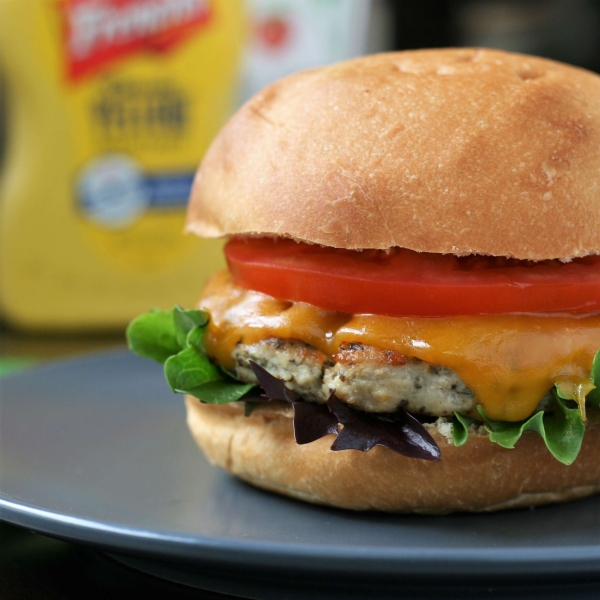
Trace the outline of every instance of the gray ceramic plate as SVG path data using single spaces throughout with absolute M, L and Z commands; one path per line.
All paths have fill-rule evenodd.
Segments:
M 485 515 L 455 515 L 447 517 L 396 516 L 355 513 L 307 505 L 256 490 L 209 466 L 186 431 L 182 399 L 168 392 L 159 366 L 122 351 L 44 366 L 0 380 L 0 518 L 46 534 L 92 545 L 123 556 L 133 566 L 155 565 L 155 572 L 170 578 L 235 593 L 269 582 L 301 581 L 305 585 L 345 586 L 380 585 L 391 590 L 424 578 L 443 577 L 445 582 L 476 581 L 600 581 L 600 497 L 558 506 Z M 243 582 L 243 590 L 213 583 L 234 580 Z M 267 592 L 253 592 L 255 597 L 269 597 Z

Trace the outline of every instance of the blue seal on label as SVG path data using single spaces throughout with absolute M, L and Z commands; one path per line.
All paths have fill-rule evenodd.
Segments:
M 78 179 L 79 204 L 84 214 L 90 221 L 109 229 L 120 229 L 132 225 L 148 208 L 149 202 L 145 177 L 135 160 L 125 155 L 109 155 L 90 162 L 81 173 Z

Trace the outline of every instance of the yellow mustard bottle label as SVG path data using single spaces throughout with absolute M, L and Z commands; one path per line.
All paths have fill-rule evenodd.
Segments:
M 172 0 L 165 2 L 130 0 L 110 1 L 68 0 L 59 5 L 63 28 L 64 82 L 75 126 L 81 133 L 77 150 L 77 166 L 73 181 L 75 205 L 85 240 L 104 258 L 119 268 L 129 271 L 141 270 L 146 272 L 167 269 L 198 248 L 197 240 L 181 235 L 184 213 L 198 159 L 198 148 L 205 148 L 213 133 L 210 123 L 210 96 L 205 92 L 219 77 L 219 73 L 209 69 L 198 69 L 195 56 L 211 41 L 210 37 L 218 23 L 215 5 L 207 0 Z
M 219 242 L 202 240 L 182 234 L 189 191 L 199 160 L 233 108 L 244 29 L 243 0 L 29 0 L 1 0 L 0 5 L 0 62 L 6 84 L 9 133 L 0 191 L 0 311 L 12 322 L 27 327 L 64 328 L 119 326 L 147 307 L 194 303 L 207 276 L 222 265 Z

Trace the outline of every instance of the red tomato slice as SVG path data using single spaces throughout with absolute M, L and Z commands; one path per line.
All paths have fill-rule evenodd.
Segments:
M 600 256 L 591 256 L 564 263 L 557 261 L 530 262 L 499 257 L 438 255 L 395 248 L 388 254 L 383 251 L 357 251 L 326 248 L 281 238 L 232 238 L 224 249 L 234 282 L 242 287 L 262 292 L 280 299 L 306 302 L 325 309 L 357 314 L 377 314 L 395 316 L 440 316 L 519 313 L 574 313 L 585 314 L 600 312 Z

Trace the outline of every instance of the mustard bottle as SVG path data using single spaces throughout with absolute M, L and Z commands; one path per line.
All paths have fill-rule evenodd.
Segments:
M 0 318 L 17 327 L 34 330 L 89 330 L 121 327 L 147 306 L 193 305 L 205 278 L 221 265 L 220 243 L 182 235 L 186 201 L 197 164 L 234 103 L 244 28 L 243 0 L 0 0 L 0 75 L 5 99 L 4 156 L 0 171 Z

